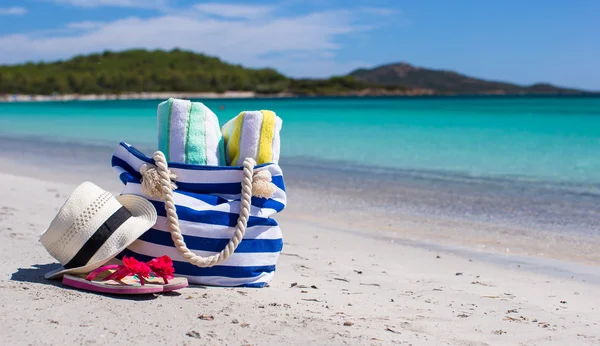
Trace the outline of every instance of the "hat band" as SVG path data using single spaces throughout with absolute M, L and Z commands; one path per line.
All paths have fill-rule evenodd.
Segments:
M 130 211 L 124 207 L 121 207 L 106 220 L 86 242 L 78 252 L 64 267 L 66 269 L 70 269 L 85 266 L 89 261 L 107 240 L 125 221 L 132 217 L 132 215 Z

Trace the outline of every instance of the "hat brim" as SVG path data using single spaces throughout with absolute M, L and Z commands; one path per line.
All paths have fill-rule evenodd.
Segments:
M 153 205 L 145 198 L 131 194 L 126 194 L 115 197 L 123 206 L 131 212 L 132 217 L 119 227 L 119 231 L 126 232 L 127 240 L 124 245 L 104 258 L 100 259 L 81 267 L 66 269 L 62 266 L 45 274 L 44 277 L 47 279 L 58 279 L 67 273 L 72 273 L 77 274 L 90 272 L 108 262 L 128 247 L 155 224 L 157 219 L 157 212 Z

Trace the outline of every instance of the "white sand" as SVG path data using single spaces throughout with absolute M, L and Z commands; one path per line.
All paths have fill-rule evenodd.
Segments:
M 301 220 L 302 208 L 292 200 L 289 207 L 278 218 L 284 232 L 285 244 L 276 275 L 270 287 L 261 289 L 242 289 L 190 287 L 175 293 L 144 298 L 114 297 L 74 290 L 44 279 L 43 274 L 57 266 L 37 240 L 75 186 L 0 173 L 0 286 L 2 290 L 0 312 L 2 343 L 7 345 L 78 344 L 141 344 L 273 345 L 338 344 L 367 345 L 403 344 L 424 345 L 585 345 L 600 344 L 600 285 L 579 279 L 534 273 L 516 266 L 504 267 L 478 259 L 380 240 L 361 234 L 345 232 L 343 226 L 321 225 Z M 199 314 L 215 316 L 211 321 L 198 319 Z

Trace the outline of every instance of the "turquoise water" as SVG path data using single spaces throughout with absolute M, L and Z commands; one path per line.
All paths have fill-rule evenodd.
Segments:
M 481 177 L 506 177 L 554 182 L 599 184 L 600 180 L 600 98 L 511 98 L 488 97 L 484 98 L 383 98 L 355 99 L 279 99 L 203 100 L 217 114 L 222 124 L 242 110 L 271 109 L 283 119 L 282 140 L 282 164 L 287 159 L 312 159 L 342 161 L 347 163 L 380 168 L 390 167 L 408 170 L 455 173 Z M 156 120 L 156 108 L 160 100 L 138 101 L 99 101 L 40 103 L 0 103 L 0 135 L 87 142 L 115 145 L 121 140 L 140 147 L 155 147 L 157 139 Z

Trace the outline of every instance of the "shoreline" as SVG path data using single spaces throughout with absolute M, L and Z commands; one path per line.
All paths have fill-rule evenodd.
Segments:
M 395 97 L 418 98 L 436 97 L 449 98 L 474 97 L 492 97 L 496 98 L 511 97 L 584 97 L 600 97 L 600 92 L 564 93 L 519 93 L 515 94 L 490 92 L 488 93 L 466 94 L 439 93 L 426 89 L 421 90 L 417 89 L 401 91 L 372 90 L 366 89 L 343 93 L 327 95 L 306 95 L 289 93 L 263 94 L 250 91 L 227 91 L 222 93 L 212 92 L 141 92 L 114 94 L 58 94 L 54 95 L 0 94 L 0 103 L 43 102 L 95 101 L 132 100 L 163 100 L 171 97 L 185 99 L 259 99 L 263 98 L 270 99 L 306 99 L 326 97 Z
M 544 183 L 519 182 L 493 179 L 460 179 L 455 175 L 440 175 L 430 176 L 412 172 L 399 171 L 383 173 L 319 164 L 309 166 L 287 159 L 281 163 L 292 204 L 285 212 L 304 222 L 385 238 L 389 241 L 422 243 L 442 247 L 459 248 L 466 252 L 505 256 L 522 256 L 543 259 L 553 259 L 600 267 L 600 255 L 596 250 L 600 245 L 599 229 L 594 215 L 600 195 L 573 192 L 567 195 L 560 187 L 550 188 Z M 123 187 L 110 166 L 110 158 L 116 146 L 90 145 L 36 141 L 32 138 L 20 139 L 3 139 L 0 135 L 0 143 L 4 150 L 0 157 L 4 164 L 0 172 L 63 183 L 78 181 L 82 179 L 93 179 L 117 192 Z M 148 156 L 147 148 L 137 147 Z
M 150 100 L 167 99 L 171 97 L 185 99 L 236 99 L 259 98 L 297 98 L 328 97 L 345 97 L 368 96 L 431 96 L 435 94 L 430 90 L 406 90 L 400 91 L 380 89 L 366 89 L 332 95 L 305 95 L 289 93 L 266 94 L 262 94 L 250 91 L 226 91 L 222 93 L 212 92 L 128 92 L 117 94 L 68 94 L 46 95 L 10 94 L 0 95 L 0 102 L 47 102 L 84 101 L 128 100 Z

